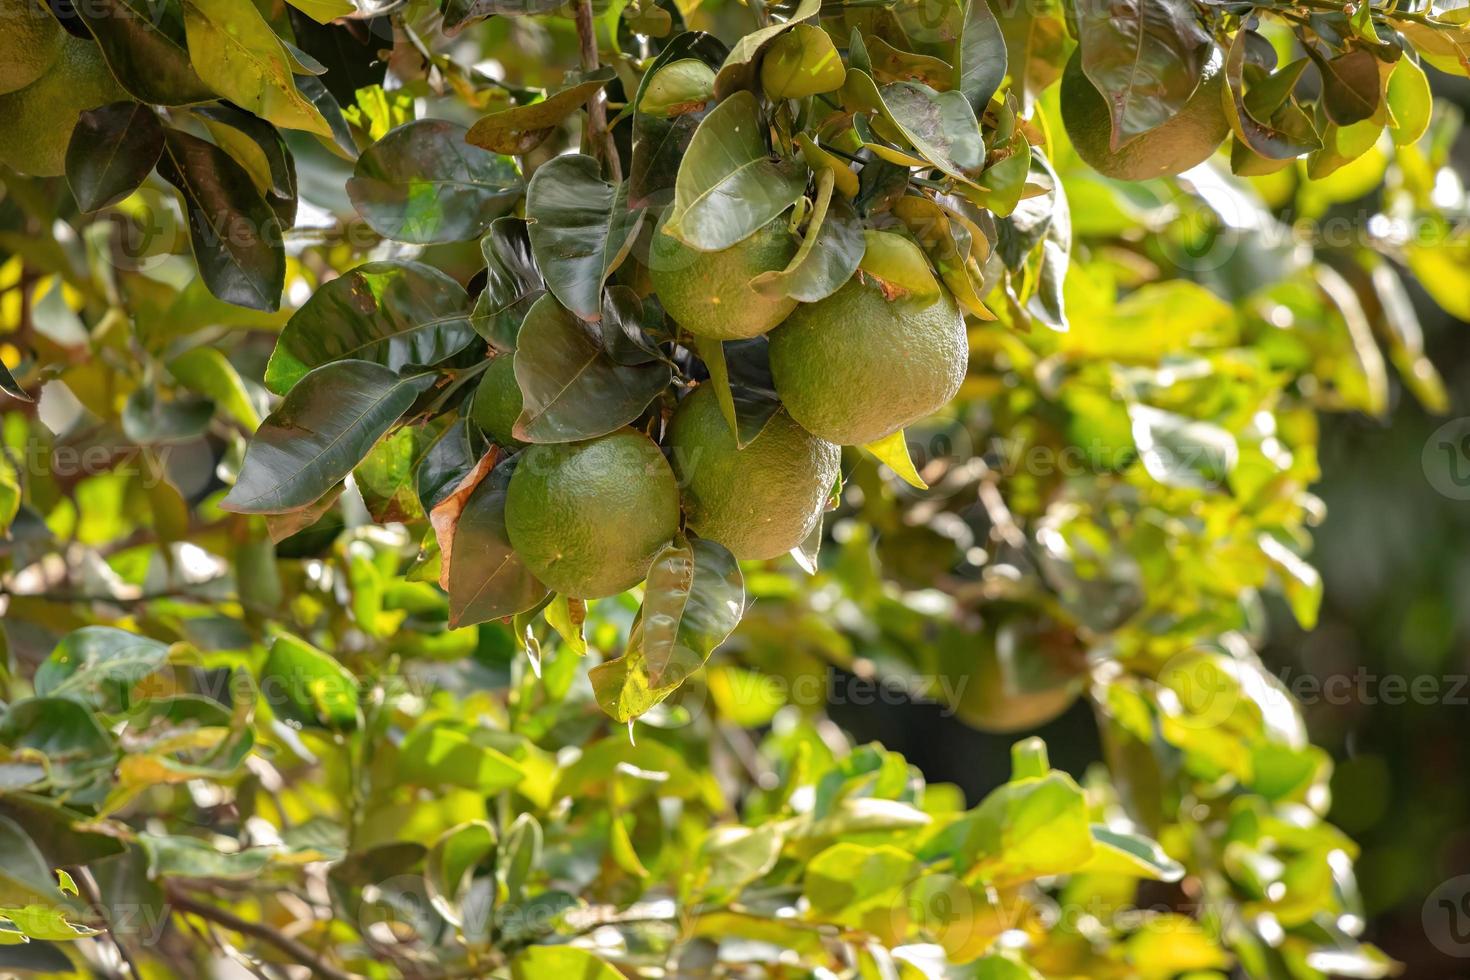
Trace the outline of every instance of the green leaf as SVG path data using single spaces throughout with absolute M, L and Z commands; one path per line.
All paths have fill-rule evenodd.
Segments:
M 504 217 L 494 220 L 489 231 L 480 242 L 487 269 L 486 287 L 476 301 L 472 322 L 477 332 L 500 352 L 514 352 L 520 327 L 528 311 L 547 291 L 532 249 L 527 222 L 523 218 Z
M 70 8 L 81 19 L 98 43 L 109 68 L 125 90 L 145 104 L 175 106 L 207 101 L 216 95 L 194 71 L 187 44 L 183 7 L 180 0 L 92 0 L 83 7 Z
M 72 133 L 66 155 L 66 176 L 74 197 L 82 211 L 92 212 L 119 202 L 139 187 L 153 169 L 163 151 L 164 133 L 156 113 L 151 108 L 132 101 L 120 101 L 82 112 Z
M 700 901 L 716 905 L 727 904 L 735 900 L 743 889 L 771 871 L 780 856 L 785 840 L 782 824 L 775 821 L 753 828 L 737 826 L 715 828 L 710 831 L 700 849 L 699 858 L 700 878 L 694 894 Z
M 162 393 L 149 388 L 138 388 L 127 398 L 121 417 L 122 428 L 125 435 L 136 444 L 146 446 L 174 444 L 199 438 L 207 429 L 214 413 L 213 407 L 208 401 L 189 397 L 168 399 L 161 397 Z
M 603 349 L 599 334 L 550 296 L 542 296 L 526 315 L 518 338 L 514 369 L 523 397 L 523 411 L 514 428 L 515 437 L 527 442 L 571 442 L 607 434 L 633 421 L 669 383 L 670 369 L 666 363 L 627 365 L 615 363 Z
M 349 731 L 357 726 L 358 714 L 359 684 L 356 677 L 329 655 L 290 633 L 283 633 L 274 640 L 260 673 L 259 686 L 262 695 L 278 718 L 304 726 L 339 731 Z
M 1407 55 L 1398 60 L 1388 79 L 1386 97 L 1392 120 L 1392 137 L 1397 146 L 1407 146 L 1417 142 L 1427 130 L 1431 119 L 1433 98 L 1428 79 L 1423 69 Z
M 98 931 L 87 926 L 70 921 L 63 911 L 51 905 L 34 904 L 18 908 L 0 906 L 0 917 L 10 921 L 21 934 L 35 940 L 54 942 L 72 941 L 96 935 Z
M 746 238 L 787 209 L 801 197 L 808 179 L 804 164 L 773 159 L 764 139 L 758 102 L 752 93 L 741 91 L 720 103 L 701 122 L 683 159 L 676 179 L 674 202 L 663 230 L 691 247 L 703 251 L 720 251 Z
M 82 786 L 110 773 L 116 757 L 113 741 L 91 710 L 79 701 L 63 697 L 38 697 L 15 701 L 0 718 L 0 742 L 10 750 L 33 749 L 46 757 L 50 777 L 54 784 L 65 787 Z
M 5 860 L 0 863 L 0 906 L 11 908 L 39 903 L 48 906 L 64 905 L 66 899 L 57 886 L 47 861 L 30 837 L 17 823 L 7 817 L 0 816 L 0 854 L 5 854 Z M 0 910 L 0 915 L 9 915 Z
M 170 373 L 183 385 L 210 399 L 218 409 L 252 433 L 260 424 L 260 416 L 239 374 L 223 353 L 213 347 L 203 346 L 187 351 L 166 363 Z
M 298 91 L 293 75 L 292 60 L 284 45 L 250 0 L 184 0 L 184 19 L 191 62 L 199 78 L 216 93 L 236 105 L 280 127 L 303 130 L 329 139 L 333 135 L 329 125 L 315 105 Z
M 274 393 L 285 394 L 312 370 L 330 362 L 345 360 L 369 361 L 399 372 L 430 367 L 460 352 L 476 338 L 470 319 L 472 304 L 464 289 L 453 279 L 431 266 L 410 262 L 387 261 L 365 263 L 322 285 L 292 317 L 280 336 L 265 373 L 265 383 Z
M 909 296 L 919 301 L 931 301 L 941 294 L 941 286 L 935 277 L 923 252 L 915 242 L 901 234 L 873 229 L 864 229 L 865 244 L 860 266 L 863 273 L 879 282 L 886 297 L 892 299 Z
M 168 646 L 156 640 L 108 626 L 88 626 L 68 634 L 36 670 L 33 682 L 37 696 L 71 698 L 98 710 L 116 711 L 125 710 L 130 701 L 130 690 L 141 680 L 163 666 L 168 658 Z
M 465 140 L 492 152 L 514 156 L 525 154 L 539 146 L 569 115 L 578 110 L 611 80 L 610 71 L 606 77 L 591 79 L 549 95 L 540 101 L 504 110 L 484 116 L 469 129 Z
M 279 130 L 255 116 L 228 104 L 221 103 L 197 108 L 193 111 L 203 120 L 214 141 L 239 162 L 250 175 L 258 190 L 276 213 L 282 224 L 288 226 L 294 223 L 298 200 L 294 159 Z
M 0 361 L 0 391 L 12 398 L 27 402 L 33 401 L 15 379 L 6 365 Z
M 1254 32 L 1242 30 L 1236 34 L 1226 55 L 1225 70 L 1230 99 L 1224 104 L 1236 137 L 1255 154 L 1270 160 L 1288 160 L 1321 147 L 1321 141 L 1309 118 L 1291 103 L 1286 103 L 1270 119 L 1260 119 L 1251 112 L 1244 82 L 1247 50 Z
M 654 197 L 675 187 L 678 169 L 696 129 L 711 107 L 713 95 L 702 105 L 682 105 L 677 113 L 645 111 L 641 108 L 650 87 L 663 69 L 680 61 L 708 66 L 718 64 L 729 53 L 723 43 L 712 35 L 701 32 L 685 32 L 672 39 L 663 49 L 644 74 L 634 98 L 635 109 L 632 126 L 632 156 L 628 181 L 630 202 L 637 206 L 655 203 Z M 690 66 L 682 66 L 672 71 L 682 73 Z
M 1115 153 L 1125 144 L 1175 117 L 1197 88 L 1214 47 L 1194 5 L 1182 0 L 1108 0 L 1079 9 L 1079 41 L 1082 69 L 1109 106 L 1112 125 L 1110 146 Z
M 985 163 L 985 147 L 974 111 L 961 93 L 954 91 L 939 92 L 919 82 L 895 82 L 879 88 L 868 74 L 856 69 L 849 69 L 843 91 L 844 99 L 855 107 L 876 113 L 901 133 L 919 155 L 947 175 L 972 186 Z
M 1094 824 L 1091 829 L 1095 847 L 1093 855 L 1082 869 L 1082 873 L 1118 874 L 1167 882 L 1179 881 L 1184 875 L 1184 867 L 1169 857 L 1154 840 L 1135 834 L 1115 831 L 1101 824 Z
M 856 925 L 862 912 L 897 907 L 904 889 L 921 870 L 921 864 L 914 855 L 891 845 L 871 847 L 846 842 L 833 845 L 815 856 L 804 870 L 803 893 L 815 914 L 825 918 Z
M 470 889 L 476 868 L 495 856 L 497 841 L 494 827 L 486 821 L 474 821 L 457 825 L 444 832 L 433 845 L 425 859 L 425 876 L 430 900 L 434 907 L 448 922 L 457 927 L 466 926 L 461 903 Z
M 957 874 L 972 875 L 1000 887 L 1050 875 L 1077 871 L 1093 856 L 1094 846 L 1085 794 L 1069 776 L 1056 771 L 1042 777 L 1026 776 L 1012 780 L 989 794 L 977 808 L 943 829 L 919 853 L 927 860 L 947 853 L 953 859 Z
M 581 948 L 565 945 L 538 945 L 525 948 L 511 960 L 510 967 L 512 980 L 545 980 L 552 977 L 570 980 L 624 980 L 623 975 L 598 956 Z
M 619 722 L 628 722 L 664 699 L 705 663 L 711 653 L 737 626 L 744 607 L 744 583 L 738 564 L 724 547 L 704 539 L 685 540 L 681 536 L 659 553 L 650 569 L 643 605 L 623 656 L 594 667 L 588 674 L 602 709 Z
M 486 794 L 494 793 L 517 785 L 526 775 L 513 759 L 492 747 L 480 744 L 469 734 L 448 725 L 429 722 L 417 727 L 404 742 L 398 757 L 398 773 L 400 778 L 412 783 L 429 787 L 456 786 Z
M 363 152 L 346 187 L 353 205 L 377 234 L 404 243 L 427 244 L 469 240 L 481 236 L 495 219 L 509 209 L 521 194 L 521 180 L 513 161 L 465 143 L 466 128 L 450 121 L 426 119 L 400 125 Z
M 533 608 L 546 597 L 548 590 L 528 569 L 511 546 L 505 526 L 505 498 L 509 482 L 519 458 L 513 457 L 496 466 L 475 489 L 460 515 L 454 534 L 447 590 L 449 594 L 451 627 L 457 627 L 515 615 Z
M 164 152 L 158 163 L 159 173 L 182 193 L 189 221 L 191 245 L 202 277 L 210 292 L 223 301 L 271 313 L 279 308 L 285 273 L 285 257 L 280 220 L 262 197 L 247 172 L 224 151 L 210 143 L 176 130 L 166 131 Z
M 137 835 L 137 842 L 147 858 L 149 878 L 176 877 L 233 881 L 248 881 L 258 878 L 271 862 L 276 850 L 268 847 L 254 847 L 233 851 L 223 851 L 209 841 L 193 837 L 142 832 Z
M 908 484 L 922 490 L 929 489 L 928 485 L 918 473 L 912 461 L 902 429 L 876 442 L 865 444 L 862 448 L 884 464 Z
M 308 506 L 345 478 L 436 378 L 430 373 L 403 378 L 387 367 L 365 361 L 337 361 L 315 369 L 294 386 L 279 408 L 262 423 L 249 445 L 235 485 L 220 505 L 224 509 L 242 513 L 282 513 Z
M 983 115 L 992 97 L 1003 82 L 1007 68 L 1007 54 L 1005 40 L 999 23 L 985 0 L 964 0 L 965 13 L 960 36 L 956 43 L 953 61 L 955 79 L 953 87 L 962 93 L 969 102 L 977 118 Z
M 1128 408 L 1135 443 L 1146 470 L 1154 479 L 1166 485 L 1194 489 L 1208 489 L 1220 486 L 1234 467 L 1238 458 L 1238 448 L 1232 433 L 1218 426 L 1136 403 Z
M 549 290 L 563 305 L 585 321 L 598 321 L 601 316 L 603 282 L 625 261 L 643 224 L 644 210 L 628 208 L 626 183 L 614 186 L 601 179 L 599 164 L 590 157 L 578 154 L 558 157 L 538 168 L 527 187 L 526 208 L 529 235 L 536 262 Z
M 846 198 L 833 196 L 835 178 L 832 169 L 820 171 L 818 196 L 801 245 L 785 269 L 763 272 L 751 280 L 751 286 L 766 295 L 786 296 L 808 303 L 826 298 L 848 281 L 857 270 L 866 248 L 866 241 L 860 219 Z
M 1318 67 L 1323 84 L 1322 105 L 1328 118 L 1338 126 L 1346 127 L 1374 117 L 1383 99 L 1383 80 L 1377 59 L 1370 49 L 1355 47 L 1340 55 L 1330 58 L 1323 57 L 1312 45 L 1306 45 L 1306 51 Z

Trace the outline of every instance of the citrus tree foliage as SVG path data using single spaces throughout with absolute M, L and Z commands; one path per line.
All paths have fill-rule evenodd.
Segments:
M 1456 121 L 1432 109 L 1425 67 L 1466 75 L 1470 31 L 1454 5 L 906 2 L 559 5 L 482 0 L 398 3 L 103 0 L 51 9 L 5 0 L 27 53 L 1 81 L 6 195 L 0 206 L 5 630 L 0 732 L 0 956 L 7 967 L 196 976 L 229 957 L 268 975 L 292 964 L 329 977 L 901 976 L 1386 976 L 1387 957 L 1360 942 L 1352 841 L 1324 822 L 1330 764 L 1254 651 L 1269 599 L 1310 627 L 1321 593 L 1309 561 L 1318 411 L 1384 412 L 1395 374 L 1432 411 L 1446 403 L 1400 277 L 1409 272 L 1452 314 L 1470 319 L 1465 191 L 1445 165 Z M 1016 742 L 1009 781 L 973 805 L 879 745 L 854 745 L 823 716 L 821 690 L 834 667 L 895 683 L 985 729 L 1024 733 L 1086 698 L 1096 715 L 1106 756 L 1081 783 L 1051 767 L 1037 739 Z M 755 451 L 780 430 L 809 454 L 793 540 L 751 537 L 774 513 L 722 525 L 698 509 L 699 459 L 680 457 L 670 418 L 705 403 L 704 437 Z M 638 490 L 601 525 L 540 506 L 588 446 L 608 483 Z M 529 555 L 530 514 L 558 559 L 587 542 L 614 567 L 595 585 Z M 635 446 L 670 475 L 656 497 L 614 445 Z M 963 350 L 907 345 L 929 321 L 963 330 Z M 837 384 L 867 363 L 903 384 Z

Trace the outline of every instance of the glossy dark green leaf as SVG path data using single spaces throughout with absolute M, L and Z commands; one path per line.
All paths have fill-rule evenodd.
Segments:
M 1339 126 L 1348 126 L 1369 119 L 1376 114 L 1383 100 L 1384 80 L 1380 72 L 1378 60 L 1368 48 L 1356 47 L 1340 55 L 1330 58 L 1323 57 L 1310 44 L 1306 49 L 1319 68 L 1323 87 L 1322 104 L 1329 119 Z
M 285 254 L 280 220 L 256 188 L 249 174 L 223 150 L 201 139 L 176 130 L 167 131 L 164 152 L 158 163 L 159 173 L 182 193 L 189 222 L 191 243 L 200 274 L 212 294 L 223 301 L 257 310 L 274 311 L 279 308 L 285 273 Z
M 719 251 L 744 239 L 794 204 L 806 188 L 807 172 L 804 163 L 775 159 L 766 144 L 757 97 L 742 90 L 719 104 L 701 122 L 682 161 L 676 181 L 674 202 L 663 230 L 693 248 L 703 251 Z
M 249 444 L 236 484 L 220 504 L 223 509 L 244 513 L 281 513 L 309 506 L 349 474 L 374 445 L 432 383 L 436 375 L 424 374 L 402 377 L 386 366 L 361 360 L 336 361 L 317 368 L 296 384 L 278 409 L 263 422 Z
M 246 168 L 284 226 L 290 226 L 294 222 L 298 200 L 294 159 L 279 130 L 263 120 L 231 105 L 221 103 L 197 108 L 195 112 L 202 117 L 215 141 Z
M 13 752 L 30 748 L 46 758 L 50 781 L 58 786 L 80 788 L 96 784 L 97 779 L 109 777 L 116 760 L 115 746 L 112 739 L 89 707 L 69 697 L 33 697 L 14 702 L 0 716 L 0 742 Z
M 127 398 L 121 417 L 122 427 L 125 435 L 136 444 L 147 446 L 176 444 L 198 438 L 204 434 L 214 416 L 214 405 L 208 400 L 187 395 L 176 398 L 161 397 L 161 393 L 151 388 L 138 388 Z
M 614 186 L 601 179 L 599 164 L 590 157 L 578 154 L 558 157 L 539 168 L 528 185 L 526 203 L 529 236 L 536 262 L 548 289 L 563 305 L 585 321 L 600 320 L 603 282 L 628 256 L 643 222 L 644 210 L 628 208 L 626 183 Z
M 474 444 L 478 441 L 477 433 L 464 417 L 454 420 L 427 451 L 416 473 L 415 484 L 423 510 L 428 513 L 449 497 L 472 471 L 483 456 L 487 447 Z
M 635 111 L 633 119 L 632 154 L 628 181 L 630 203 L 637 207 L 649 204 L 674 188 L 679 165 L 698 126 L 711 107 L 707 106 L 670 115 Z M 685 32 L 669 42 L 644 74 L 634 98 L 634 106 L 640 106 L 652 80 L 660 69 L 678 60 L 694 59 L 712 67 L 716 66 L 728 55 L 728 49 L 715 36 L 699 32 Z
M 357 725 L 359 685 L 355 676 L 328 654 L 292 634 L 282 634 L 274 640 L 260 674 L 259 683 L 261 694 L 278 718 L 303 726 L 339 731 L 353 730 Z
M 0 866 L 0 907 L 55 906 L 66 898 L 57 888 L 56 879 L 45 857 L 23 828 L 7 817 L 0 816 L 0 853 L 5 853 L 6 859 Z
M 120 101 L 82 112 L 72 133 L 66 156 L 67 181 L 82 211 L 95 211 L 121 201 L 139 187 L 155 166 L 163 149 L 164 134 L 156 113 L 150 107 L 131 101 Z
M 466 127 L 443 120 L 423 119 L 397 127 L 361 154 L 347 189 L 354 206 L 376 233 L 404 243 L 427 244 L 468 240 L 484 234 L 492 221 L 510 208 L 521 193 L 521 178 L 512 160 L 465 143 Z
M 533 306 L 522 324 L 515 359 L 515 374 L 523 396 L 524 409 L 515 426 L 515 437 L 527 442 L 570 442 L 607 434 L 633 421 L 669 382 L 670 370 L 666 364 L 621 365 L 613 361 L 602 348 L 599 333 L 560 305 L 553 296 L 544 296 Z
M 985 0 L 964 0 L 965 14 L 953 61 L 955 77 L 954 87 L 962 93 L 969 102 L 977 118 L 982 116 L 991 98 L 999 88 L 1007 72 L 1007 54 L 1005 40 L 1000 25 Z
M 970 184 L 984 166 L 985 149 L 977 119 L 968 101 L 957 91 L 938 92 L 926 85 L 916 82 L 895 82 L 878 88 L 869 74 L 849 69 L 843 97 L 856 107 L 874 111 L 899 131 L 919 155 L 949 176 Z
M 454 535 L 453 559 L 449 571 L 450 622 L 452 626 L 462 626 L 510 616 L 533 608 L 547 596 L 548 590 L 527 568 L 511 547 L 505 525 L 505 495 L 518 458 L 513 457 L 498 464 L 473 492 L 459 518 Z
M 493 152 L 515 156 L 527 153 L 539 145 L 570 115 L 578 110 L 612 78 L 611 70 L 606 70 L 603 77 L 588 80 L 548 95 L 540 101 L 503 110 L 483 117 L 470 128 L 466 136 L 467 142 Z
M 1106 0 L 1079 8 L 1079 39 L 1082 69 L 1109 106 L 1112 124 L 1111 146 L 1113 150 L 1172 119 L 1195 91 L 1214 47 L 1194 5 L 1184 0 Z
M 526 220 L 514 217 L 502 217 L 493 222 L 490 230 L 481 241 L 481 250 L 486 263 L 486 284 L 476 301 L 472 322 L 476 331 L 498 350 L 513 353 L 521 324 L 532 305 L 546 293 L 546 286 L 536 261 Z
M 857 270 L 865 250 L 865 238 L 860 220 L 851 204 L 844 197 L 832 195 L 833 182 L 829 171 L 824 171 L 815 208 L 799 250 L 785 269 L 761 273 L 750 284 L 761 293 L 789 296 L 803 302 L 815 302 L 832 294 L 850 279 Z
M 32 402 L 31 397 L 16 380 L 6 365 L 0 362 L 0 391 L 12 398 L 23 401 Z
M 657 555 L 650 569 L 643 604 L 623 656 L 593 668 L 588 675 L 602 709 L 619 722 L 631 721 L 664 699 L 705 663 L 713 650 L 721 644 L 739 622 L 744 609 L 744 581 L 737 562 L 724 547 L 704 539 L 686 539 L 680 536 Z
M 181 0 L 90 0 L 85 4 L 70 7 L 86 25 L 100 46 L 105 60 L 122 87 L 143 103 L 170 106 L 201 102 L 214 98 L 215 94 L 197 75 L 190 60 Z
M 1254 153 L 1269 160 L 1288 160 L 1321 147 L 1322 142 L 1309 118 L 1291 103 L 1284 103 L 1273 118 L 1261 119 L 1252 113 L 1245 85 L 1247 58 L 1253 32 L 1242 30 L 1236 34 L 1226 55 L 1225 66 L 1226 81 L 1231 96 L 1225 107 L 1236 136 Z
M 457 282 L 433 267 L 413 262 L 386 261 L 365 263 L 322 285 L 292 317 L 280 336 L 265 373 L 265 385 L 278 394 L 285 394 L 314 368 L 338 360 L 372 361 L 396 372 L 435 365 L 463 350 L 476 336 L 470 320 L 471 306 L 467 293 Z

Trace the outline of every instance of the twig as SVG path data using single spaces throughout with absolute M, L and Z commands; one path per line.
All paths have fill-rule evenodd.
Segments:
M 172 885 L 168 890 L 169 901 L 175 909 L 197 915 L 235 932 L 256 938 L 272 945 L 294 959 L 296 964 L 309 968 L 313 974 L 331 980 L 358 980 L 357 975 L 336 968 L 317 957 L 314 952 L 300 942 L 260 923 L 250 922 L 222 908 L 196 900 Z
M 143 974 L 129 951 L 116 934 L 110 916 L 106 910 L 99 888 L 89 869 L 84 866 L 77 865 L 70 868 L 68 872 L 79 891 L 99 918 L 102 928 L 126 968 L 129 976 L 135 980 L 141 980 Z
M 598 92 L 587 104 L 588 118 L 587 132 L 588 142 L 592 155 L 603 159 L 609 176 L 614 184 L 622 182 L 621 167 L 613 137 L 608 125 L 605 93 Z M 596 71 L 600 67 L 596 31 L 591 0 L 577 0 L 575 12 L 575 22 L 580 44 L 580 57 L 583 71 L 589 73 Z

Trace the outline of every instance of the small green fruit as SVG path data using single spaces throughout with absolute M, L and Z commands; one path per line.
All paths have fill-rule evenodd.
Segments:
M 798 99 L 834 91 L 842 87 L 847 73 L 836 47 L 823 29 L 809 24 L 799 24 L 792 29 L 780 35 L 772 42 L 762 58 L 760 73 L 762 86 L 767 96 L 773 100 Z

